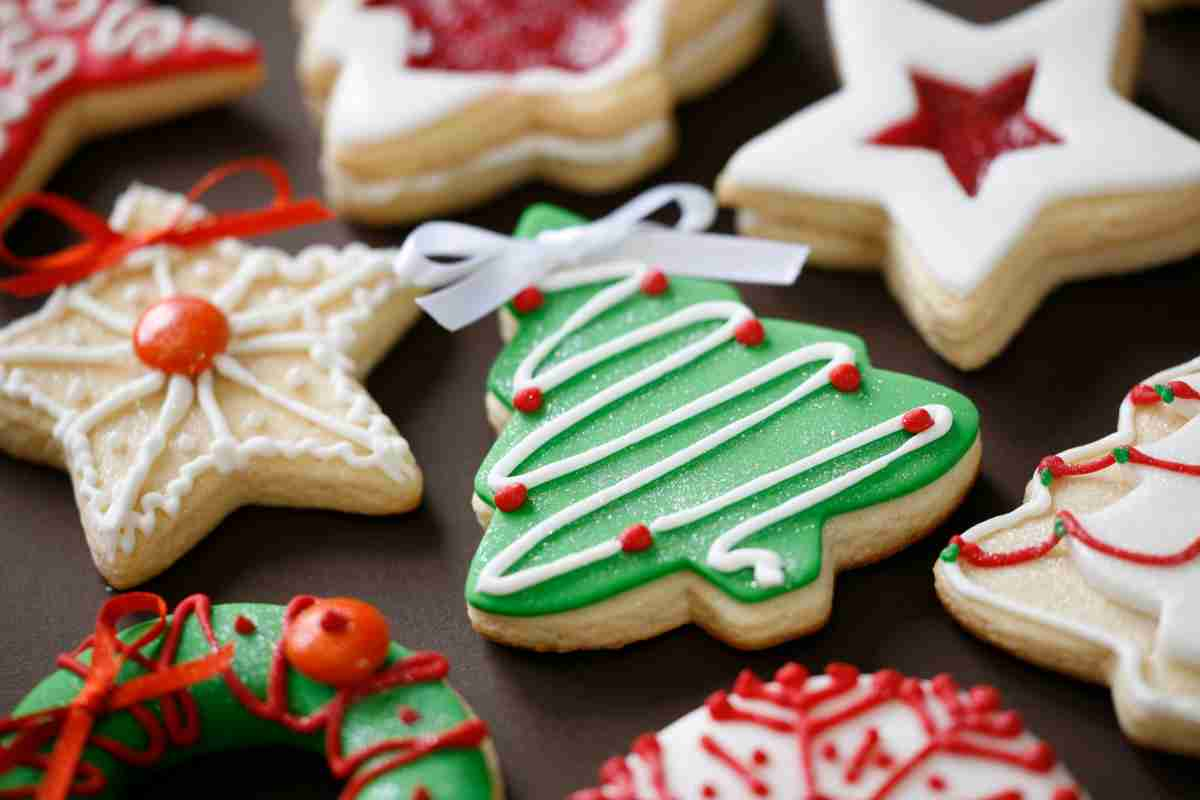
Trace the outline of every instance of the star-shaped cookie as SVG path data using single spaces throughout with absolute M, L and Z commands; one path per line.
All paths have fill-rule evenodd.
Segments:
M 343 250 L 315 246 L 295 255 L 226 239 L 213 246 L 186 250 L 158 245 L 135 250 L 119 267 L 53 294 L 42 310 L 0 331 L 0 447 L 19 457 L 66 468 L 70 472 L 88 542 L 99 570 L 112 585 L 126 589 L 168 568 L 237 507 L 247 504 L 318 507 L 376 515 L 408 511 L 420 501 L 423 480 L 407 444 L 358 382 L 418 316 L 414 289 L 393 275 L 394 253 L 353 245 Z M 186 201 L 181 197 L 138 186 L 119 199 L 111 227 L 124 233 L 157 230 L 174 220 Z
M 952 541 L 935 570 L 939 594 L 950 611 L 971 630 L 1029 660 L 1090 681 L 1111 685 L 1122 729 L 1140 744 L 1200 756 L 1200 499 L 1200 358 L 1153 376 L 1132 389 L 1121 405 L 1117 432 L 1101 440 L 1043 460 L 1029 484 L 1025 504 L 1012 513 L 983 522 Z
M 1149 268 L 1200 251 L 1200 144 L 1127 101 L 1134 87 L 1143 35 L 1141 15 L 1127 0 L 1048 0 L 996 25 L 973 25 L 915 0 L 826 0 L 834 47 L 845 87 L 745 145 L 728 164 L 719 181 L 722 202 L 738 209 L 743 233 L 810 242 L 816 262 L 832 267 L 881 267 L 894 294 L 929 345 L 961 369 L 979 368 L 1000 353 L 1051 290 L 1066 281 Z
M 676 136 L 672 113 L 676 101 L 701 93 L 733 74 L 757 52 L 770 28 L 772 0 L 521 0 L 501 3 L 490 0 L 295 0 L 294 10 L 305 28 L 299 70 L 310 102 L 324 117 L 323 168 L 330 200 L 342 213 L 373 224 L 399 222 L 455 210 L 483 201 L 524 180 L 539 178 L 584 191 L 611 190 L 631 183 L 664 163 L 674 153 Z
M 136 0 L 3 0 L 0 4 L 0 201 L 38 189 L 83 140 L 167 118 L 236 98 L 256 88 L 263 80 L 262 52 L 251 36 L 223 21 L 208 15 L 190 18 L 169 7 L 158 7 Z

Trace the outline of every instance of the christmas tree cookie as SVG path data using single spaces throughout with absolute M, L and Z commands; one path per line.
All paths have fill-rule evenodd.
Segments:
M 828 617 L 836 572 L 886 557 L 931 531 L 954 509 L 976 476 L 980 454 L 978 413 L 969 400 L 941 386 L 872 368 L 863 343 L 852 335 L 781 320 L 758 319 L 728 284 L 667 275 L 640 261 L 592 262 L 561 271 L 516 296 L 505 312 L 510 341 L 495 364 L 488 385 L 489 416 L 503 431 L 476 477 L 474 505 L 487 531 L 470 570 L 467 591 L 471 619 L 478 631 L 495 640 L 542 650 L 618 647 L 693 621 L 736 647 L 761 648 L 816 629 Z M 520 229 L 522 237 L 579 223 L 579 218 L 544 206 L 528 213 Z
M 345 783 L 342 800 L 500 800 L 505 792 L 487 727 L 445 682 L 450 663 L 437 652 L 411 652 L 389 641 L 387 621 L 376 608 L 353 598 L 296 597 L 286 607 L 262 604 L 213 605 L 199 594 L 184 600 L 168 618 L 166 603 L 154 594 L 134 593 L 113 598 L 101 610 L 94 635 L 58 660 L 59 670 L 35 687 L 9 718 L 0 718 L 0 797 L 37 797 L 41 800 L 65 800 L 69 795 L 113 799 L 126 796 L 154 770 L 167 769 L 198 756 L 247 748 L 281 745 L 324 755 L 333 774 Z M 117 632 L 118 622 L 132 614 L 154 614 L 157 619 Z
M 1102 440 L 1044 459 L 1030 481 L 1025 504 L 1012 513 L 982 523 L 951 542 L 936 567 L 937 587 L 945 605 L 967 628 L 1031 661 L 1087 680 L 1111 685 L 1121 726 L 1131 738 L 1145 745 L 1200 756 L 1200 481 L 1200 363 L 1199 359 L 1159 374 L 1134 387 L 1121 404 L 1118 431 Z
M 311 201 L 291 202 L 285 178 L 274 165 L 251 162 L 211 173 L 217 180 L 245 167 L 265 168 L 284 191 L 266 210 L 206 215 L 181 196 L 137 186 L 120 198 L 110 223 L 58 197 L 50 205 L 79 226 L 89 240 L 0 287 L 24 295 L 60 284 L 40 311 L 0 329 L 0 449 L 16 456 L 69 470 L 92 558 L 107 581 L 120 589 L 135 585 L 170 567 L 236 508 L 249 504 L 331 508 L 356 513 L 395 514 L 419 504 L 423 478 L 406 442 L 362 386 L 361 379 L 420 315 L 413 298 L 423 291 L 393 274 L 394 252 L 353 245 L 347 248 L 311 247 L 295 256 L 221 235 L 243 235 L 327 218 L 328 213 Z
M 1086 797 L 1050 747 L 1026 729 L 1018 713 L 1002 707 L 1000 693 L 992 686 L 962 687 L 946 673 L 927 680 L 907 677 L 891 669 L 867 675 L 846 664 L 831 664 L 822 675 L 811 675 L 799 664 L 787 664 L 767 684 L 748 670 L 740 675 L 731 691 L 714 692 L 703 706 L 659 732 L 638 737 L 629 756 L 610 759 L 601 769 L 602 788 L 576 792 L 569 800 L 667 800 L 671 798 L 814 798 L 844 800 L 925 800 L 932 798 L 995 800 L 1082 800 Z

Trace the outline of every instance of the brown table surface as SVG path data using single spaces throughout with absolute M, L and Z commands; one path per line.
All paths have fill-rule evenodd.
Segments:
M 480 532 L 468 505 L 474 471 L 493 440 L 480 405 L 485 375 L 500 343 L 490 321 L 453 336 L 426 319 L 399 344 L 368 382 L 374 396 L 409 440 L 428 478 L 424 505 L 408 516 L 374 520 L 307 510 L 242 509 L 171 570 L 145 587 L 175 602 L 197 591 L 221 601 L 285 602 L 297 593 L 358 595 L 379 605 L 393 622 L 395 637 L 412 646 L 442 650 L 453 661 L 452 681 L 493 728 L 512 798 L 556 798 L 591 784 L 603 759 L 626 749 L 635 735 L 670 723 L 748 666 L 766 674 L 791 659 L 818 670 L 832 659 L 926 675 L 948 670 L 965 682 L 991 682 L 1059 752 L 1095 798 L 1195 798 L 1200 764 L 1132 746 L 1117 729 L 1108 689 L 1080 684 L 1021 662 L 959 630 L 934 596 L 930 568 L 948 535 L 1015 506 L 1039 457 L 1111 432 L 1122 393 L 1146 375 L 1195 356 L 1200 258 L 1142 275 L 1070 286 L 1052 295 L 1005 354 L 980 373 L 965 375 L 949 367 L 924 346 L 876 276 L 807 273 L 795 289 L 746 289 L 748 300 L 765 316 L 789 317 L 858 332 L 868 341 L 875 364 L 942 382 L 972 396 L 984 415 L 985 459 L 982 479 L 943 530 L 894 559 L 839 577 L 832 620 L 816 635 L 758 654 L 737 653 L 690 627 L 619 652 L 539 655 L 492 645 L 471 632 L 464 613 L 463 584 Z M 297 38 L 284 0 L 185 0 L 183 11 L 220 13 L 264 39 L 271 74 L 266 89 L 234 106 L 88 145 L 60 170 L 50 187 L 106 212 L 121 189 L 135 180 L 180 190 L 216 163 L 251 153 L 268 153 L 285 162 L 302 192 L 318 192 L 318 135 L 306 114 L 292 71 Z M 0 605 L 0 714 L 50 671 L 54 656 L 91 629 L 97 608 L 109 596 L 88 555 L 65 475 L 0 456 Z M 817 0 L 788 0 L 769 48 L 755 65 L 722 90 L 682 109 L 683 150 L 671 166 L 650 181 L 689 180 L 709 185 L 738 144 L 836 88 L 822 12 Z M 161 777 L 154 788 L 176 797 L 334 797 L 337 791 L 318 758 L 257 751 L 212 759 Z M 1200 137 L 1200 10 L 1153 17 L 1138 101 L 1173 124 Z M 462 218 L 503 232 L 532 201 L 549 200 L 595 215 L 629 197 L 582 198 L 534 184 Z M 273 238 L 289 249 L 317 242 L 398 245 L 405 230 L 371 231 L 338 222 Z M 1028 4 L 1022 0 L 939 2 L 977 21 L 989 21 Z M 37 304 L 3 301 L 0 312 L 5 321 L 30 312 Z M 40 240 L 47 234 L 27 224 L 15 233 Z

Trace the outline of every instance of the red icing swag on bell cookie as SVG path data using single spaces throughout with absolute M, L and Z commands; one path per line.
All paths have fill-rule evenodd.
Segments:
M 212 605 L 204 595 L 189 597 L 168 616 L 165 601 L 151 594 L 133 593 L 110 599 L 99 615 L 95 634 L 58 660 L 60 668 L 7 718 L 0 719 L 0 735 L 8 736 L 0 753 L 0 797 L 36 797 L 47 800 L 96 794 L 127 783 L 138 770 L 154 769 L 168 755 L 174 763 L 190 753 L 278 743 L 279 735 L 264 736 L 264 720 L 322 747 L 333 776 L 344 782 L 342 800 L 351 800 L 367 789 L 397 792 L 396 797 L 492 800 L 502 784 L 486 727 L 444 681 L 450 667 L 445 657 L 433 652 L 410 652 L 389 641 L 385 617 L 374 607 L 357 599 L 298 597 L 284 607 L 255 604 Z M 119 631 L 118 623 L 132 614 L 154 614 L 155 620 Z M 252 655 L 266 647 L 269 658 Z M 204 654 L 185 660 L 180 653 Z

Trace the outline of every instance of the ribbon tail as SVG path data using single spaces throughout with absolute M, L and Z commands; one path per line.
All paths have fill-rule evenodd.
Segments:
M 94 717 L 89 710 L 79 707 L 72 707 L 68 713 L 54 747 L 45 772 L 37 788 L 36 800 L 65 800 L 69 796 L 76 772 L 94 722 Z
M 518 249 L 496 259 L 484 269 L 479 269 L 464 280 L 434 293 L 417 299 L 418 305 L 445 328 L 453 332 L 468 326 L 496 310 L 527 286 L 534 285 L 554 269 L 556 265 L 551 259 L 539 259 Z
M 131 680 L 117 687 L 109 698 L 108 706 L 109 710 L 120 710 L 144 701 L 163 697 L 188 688 L 200 682 L 221 674 L 231 667 L 234 657 L 234 645 L 230 644 L 204 658 L 177 665 L 165 670 L 148 674 Z
M 783 286 L 795 284 L 811 252 L 807 246 L 729 235 L 688 233 L 667 229 L 643 227 L 616 246 L 609 254 L 615 258 L 627 258 L 659 266 L 669 274 L 712 280 Z
M 334 218 L 333 213 L 316 200 L 309 199 L 257 211 L 225 214 L 204 219 L 189 227 L 170 232 L 163 237 L 165 242 L 185 248 L 207 244 L 222 238 L 251 238 L 282 230 L 328 221 Z

